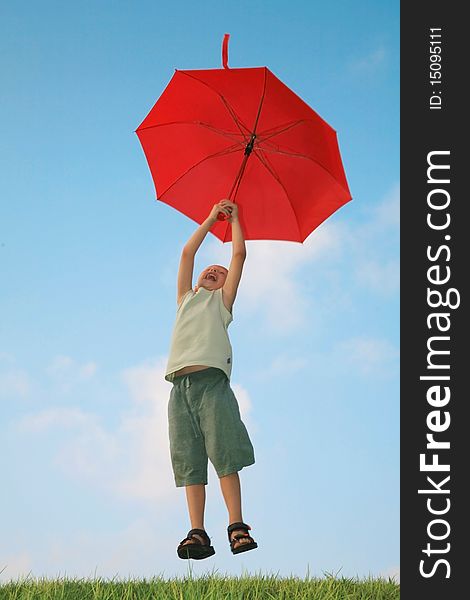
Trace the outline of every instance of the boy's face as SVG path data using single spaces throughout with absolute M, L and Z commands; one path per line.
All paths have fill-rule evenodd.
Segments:
M 203 287 L 208 290 L 211 291 L 221 288 L 225 283 L 228 272 L 226 268 L 220 265 L 211 265 L 202 271 L 202 272 L 199 276 L 195 290 L 196 292 L 198 288 Z

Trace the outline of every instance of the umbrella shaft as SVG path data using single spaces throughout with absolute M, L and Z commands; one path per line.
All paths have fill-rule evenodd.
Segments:
M 256 137 L 255 133 L 254 135 L 253 133 L 249 143 L 246 146 L 244 154 L 248 156 L 252 151 L 253 149 L 254 141 Z
M 249 154 L 245 152 L 245 155 L 242 163 L 238 173 L 236 177 L 229 195 L 229 200 L 232 196 L 232 194 L 235 187 L 236 186 L 235 194 L 233 198 L 234 201 L 240 183 Z
M 254 143 L 256 136 L 256 134 L 252 134 L 251 137 L 250 142 L 246 145 L 244 153 L 244 157 L 238 173 L 236 177 L 231 190 L 228 197 L 230 200 L 236 185 L 235 195 L 233 199 L 235 198 L 245 167 L 247 160 L 251 153 L 253 149 Z

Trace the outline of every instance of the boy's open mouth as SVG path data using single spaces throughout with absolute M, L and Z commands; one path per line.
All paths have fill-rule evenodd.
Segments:
M 209 275 L 206 275 L 205 279 L 213 279 L 211 280 L 216 281 L 216 276 L 212 274 L 207 274 Z

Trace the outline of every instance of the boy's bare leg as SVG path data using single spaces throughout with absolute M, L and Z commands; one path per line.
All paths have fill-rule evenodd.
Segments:
M 219 478 L 222 493 L 229 513 L 229 525 L 236 522 L 243 522 L 241 504 L 241 494 L 240 481 L 238 472 Z M 241 538 L 236 542 L 235 547 L 242 543 L 249 543 L 248 539 Z M 238 533 L 246 533 L 242 530 L 235 530 L 230 534 L 232 536 Z
M 204 519 L 205 501 L 206 497 L 204 484 L 196 484 L 185 486 L 185 487 L 191 526 L 191 530 L 196 528 L 205 530 L 204 527 Z M 202 536 L 195 534 L 195 535 L 202 543 L 206 543 Z M 198 543 L 193 539 L 185 541 L 184 545 L 191 543 Z

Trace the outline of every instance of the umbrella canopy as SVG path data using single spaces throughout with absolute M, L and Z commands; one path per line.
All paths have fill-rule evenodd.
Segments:
M 245 240 L 265 239 L 303 242 L 315 228 L 351 198 L 341 159 L 335 130 L 266 67 L 229 69 L 227 57 L 228 33 L 223 42 L 223 69 L 176 70 L 164 91 L 136 131 L 146 157 L 155 186 L 157 199 L 172 206 L 198 223 L 204 222 L 214 204 L 225 197 L 236 202 Z M 210 230 L 223 242 L 231 241 L 231 226 L 226 222 L 218 222 Z

